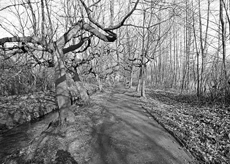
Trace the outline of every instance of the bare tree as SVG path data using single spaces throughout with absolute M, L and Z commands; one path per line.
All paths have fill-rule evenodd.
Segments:
M 224 5 L 224 1 L 222 0 L 220 0 L 219 13 L 220 18 L 221 30 L 222 47 L 223 61 L 222 65 L 223 69 L 222 67 L 223 73 L 223 78 L 224 82 L 223 87 L 224 103 L 225 104 L 226 95 L 227 89 L 227 77 L 226 62 L 226 41 L 225 41 L 226 39 L 225 24 L 223 13 Z
M 90 8 L 96 4 L 94 4 L 87 6 L 83 0 L 80 0 L 80 3 L 84 9 L 88 19 L 89 24 L 84 18 L 72 24 L 68 31 L 67 31 L 60 37 L 55 41 L 50 41 L 48 42 L 45 40 L 43 35 L 39 36 L 35 35 L 29 36 L 24 35 L 21 37 L 16 36 L 3 38 L 0 39 L 0 45 L 5 52 L 7 49 L 6 43 L 12 42 L 13 43 L 22 43 L 21 46 L 11 48 L 16 49 L 22 50 L 32 56 L 34 49 L 40 49 L 43 51 L 50 53 L 53 58 L 53 61 L 55 70 L 55 74 L 56 96 L 58 107 L 60 111 L 60 119 L 63 124 L 69 112 L 68 108 L 70 107 L 71 103 L 71 97 L 70 93 L 69 88 L 75 92 L 81 95 L 82 100 L 87 102 L 89 98 L 84 88 L 78 83 L 79 77 L 78 73 L 74 71 L 74 75 L 73 79 L 66 69 L 65 62 L 68 57 L 68 53 L 79 49 L 88 42 L 90 45 L 90 39 L 94 36 L 106 42 L 113 42 L 117 39 L 117 35 L 111 31 L 121 27 L 129 16 L 134 12 L 139 2 L 139 0 L 136 1 L 133 7 L 121 20 L 121 21 L 114 25 L 113 26 L 105 27 L 96 21 L 92 16 Z M 79 38 L 79 42 L 70 46 L 69 43 L 75 37 Z M 90 33 L 90 35 L 84 37 L 83 35 L 84 31 Z M 44 11 L 44 4 L 42 0 L 42 14 Z M 44 28 L 42 25 L 42 33 L 44 32 Z M 44 21 L 44 17 L 42 15 L 42 21 Z

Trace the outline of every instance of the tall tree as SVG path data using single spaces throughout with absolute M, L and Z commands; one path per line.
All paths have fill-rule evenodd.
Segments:
M 227 78 L 226 61 L 226 34 L 225 23 L 223 13 L 224 5 L 224 1 L 222 0 L 220 0 L 219 7 L 219 12 L 221 27 L 221 31 L 222 47 L 222 52 L 223 56 L 221 57 L 223 57 L 222 62 L 223 60 L 222 64 L 223 78 L 224 82 L 223 87 L 224 103 L 225 104 L 226 95 L 227 89 Z

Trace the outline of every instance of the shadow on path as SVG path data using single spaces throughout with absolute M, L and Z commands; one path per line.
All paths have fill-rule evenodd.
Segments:
M 140 105 L 141 104 L 140 100 L 137 96 L 125 95 L 123 90 L 116 90 L 108 95 L 110 96 L 102 97 L 98 102 L 103 108 L 106 114 L 102 121 L 97 124 L 93 129 L 92 134 L 93 139 L 91 143 L 93 150 L 93 155 L 89 163 L 94 164 L 167 164 L 179 164 L 194 163 L 192 157 L 181 147 L 179 145 L 174 138 L 170 135 L 156 122 L 144 112 Z

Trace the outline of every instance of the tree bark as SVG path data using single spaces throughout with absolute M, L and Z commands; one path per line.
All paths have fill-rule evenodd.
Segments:
M 223 0 L 220 0 L 220 16 L 221 30 L 222 46 L 222 51 L 223 57 L 222 64 L 223 78 L 224 82 L 223 87 L 223 99 L 224 105 L 225 105 L 227 89 L 227 77 L 226 62 L 226 40 L 225 42 L 226 38 L 225 25 L 223 13 L 223 7 L 224 3 Z

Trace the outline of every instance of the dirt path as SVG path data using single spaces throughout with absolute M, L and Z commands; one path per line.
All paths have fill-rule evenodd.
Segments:
M 191 156 L 176 142 L 174 138 L 167 133 L 161 126 L 145 113 L 141 106 L 140 99 L 134 96 L 126 91 L 117 89 L 111 93 L 103 96 L 94 100 L 95 101 L 102 106 L 106 114 L 106 117 L 98 122 L 92 133 L 94 154 L 89 163 L 92 164 L 161 164 L 179 164 L 194 163 Z
M 92 102 L 87 106 L 80 108 L 73 107 L 75 118 L 75 122 L 70 123 L 60 131 L 51 125 L 51 132 L 43 133 L 50 121 L 57 117 L 57 113 L 52 113 L 48 115 L 43 119 L 37 122 L 20 126 L 4 134 L 0 135 L 0 164 L 4 160 L 6 164 L 13 163 L 29 163 L 33 163 L 56 164 L 59 159 L 63 163 L 94 164 L 179 164 L 194 163 L 191 156 L 177 143 L 175 139 L 171 136 L 157 123 L 148 115 L 142 107 L 145 103 L 141 102 L 140 98 L 135 96 L 134 93 L 117 87 L 111 91 L 107 90 L 103 93 L 98 93 L 92 96 Z

